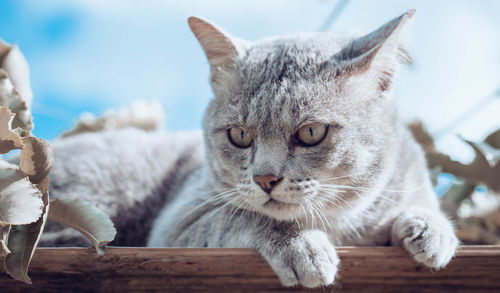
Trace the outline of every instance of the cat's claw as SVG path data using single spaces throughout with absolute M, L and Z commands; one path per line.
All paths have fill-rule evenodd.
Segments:
M 307 231 L 290 242 L 283 251 L 279 251 L 268 260 L 271 266 L 278 275 L 280 280 L 284 286 L 293 286 L 299 284 L 311 288 L 332 284 L 334 282 L 339 262 L 338 256 L 334 247 L 330 242 L 327 235 L 321 231 Z
M 458 244 L 458 240 L 453 231 L 453 227 L 447 219 L 440 214 L 434 214 L 429 211 L 422 211 L 414 212 L 406 212 L 399 216 L 394 223 L 392 233 L 393 243 L 402 245 L 416 261 L 434 269 L 440 269 L 446 266 L 454 255 Z

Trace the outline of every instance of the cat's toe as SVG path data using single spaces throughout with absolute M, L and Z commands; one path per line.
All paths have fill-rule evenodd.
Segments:
M 393 228 L 394 232 L 401 243 L 417 262 L 421 263 L 431 268 L 440 269 L 447 265 L 455 253 L 458 244 L 458 240 L 455 235 L 452 227 L 448 220 L 441 215 L 434 215 L 425 213 L 421 214 L 408 213 L 408 214 L 400 216 L 394 224 Z
M 316 231 L 310 231 L 291 242 L 287 250 L 275 256 L 269 262 L 278 275 L 284 286 L 292 286 L 299 283 L 306 287 L 313 288 L 333 284 L 337 271 L 339 259 L 335 249 L 328 239 L 324 232 Z
M 283 286 L 290 287 L 294 286 L 299 284 L 299 283 L 296 272 L 294 271 L 293 267 L 287 264 L 280 259 L 275 258 L 277 259 L 272 260 L 268 260 L 269 263 L 278 276 L 279 279 Z
M 423 233 L 422 239 L 418 239 L 409 240 L 413 244 L 407 245 L 412 247 L 411 252 L 416 261 L 434 269 L 440 269 L 446 266 L 450 261 L 454 255 L 458 245 L 458 241 L 454 234 L 441 233 L 432 229 L 428 229 L 429 231 Z

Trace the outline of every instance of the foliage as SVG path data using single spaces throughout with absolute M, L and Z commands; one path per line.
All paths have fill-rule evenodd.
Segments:
M 29 265 L 41 235 L 47 218 L 70 226 L 81 232 L 93 242 L 97 252 L 102 254 L 104 245 L 113 240 L 116 232 L 109 217 L 91 205 L 80 200 L 68 198 L 49 202 L 49 173 L 53 163 L 54 157 L 50 144 L 45 140 L 32 136 L 30 131 L 33 127 L 32 118 L 29 107 L 31 103 L 32 95 L 29 83 L 29 69 L 26 61 L 17 47 L 12 47 L 0 42 L 0 154 L 4 154 L 16 149 L 20 149 L 20 157 L 19 166 L 0 160 L 0 255 L 4 257 L 4 263 L 6 272 L 16 279 L 31 284 L 31 280 L 27 274 Z
M 489 193 L 498 198 L 500 191 L 500 129 L 493 132 L 482 142 L 473 142 L 460 137 L 464 143 L 468 144 L 475 151 L 475 159 L 467 165 L 454 160 L 447 155 L 436 150 L 433 139 L 419 120 L 409 126 L 414 136 L 424 149 L 429 167 L 432 171 L 433 182 L 437 181 L 437 177 L 441 172 L 451 174 L 456 178 L 454 184 L 441 196 L 441 207 L 456 222 L 457 235 L 465 244 L 500 244 L 500 206 L 495 211 L 484 214 L 464 216 L 459 213 L 464 204 L 474 205 L 473 194 L 479 186 L 486 186 Z

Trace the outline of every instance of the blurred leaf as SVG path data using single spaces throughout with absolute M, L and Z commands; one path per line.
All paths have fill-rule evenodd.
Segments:
M 113 110 L 108 111 L 99 117 L 95 117 L 93 114 L 87 113 L 86 115 L 82 115 L 76 125 L 73 129 L 62 134 L 61 137 L 67 137 L 88 132 L 94 132 L 108 130 L 114 130 L 129 127 L 134 127 L 148 131 L 153 131 L 161 129 L 163 127 L 165 118 L 165 113 L 161 104 L 155 101 L 140 100 L 136 100 L 131 106 L 122 108 L 117 111 Z
M 500 149 L 493 147 L 489 144 L 485 142 L 474 142 L 461 138 L 462 140 L 471 146 L 472 146 L 476 153 L 476 155 L 480 156 L 482 160 L 486 161 L 486 162 L 488 166 L 492 166 L 496 164 L 500 159 Z
M 407 126 L 410 131 L 415 139 L 420 145 L 424 150 L 425 153 L 432 153 L 436 151 L 433 139 L 429 133 L 425 128 L 422 121 L 418 120 L 414 120 L 409 124 Z
M 21 138 L 15 133 L 11 131 L 9 127 L 10 121 L 14 115 L 8 108 L 4 106 L 0 106 L 0 154 L 4 154 L 14 149 L 21 149 L 23 146 Z
M 468 182 L 461 178 L 456 178 L 452 186 L 442 195 L 441 200 L 441 208 L 446 214 L 451 216 L 455 219 L 459 218 L 457 214 L 461 202 L 466 199 L 470 198 L 475 189 L 476 185 Z
M 14 87 L 10 80 L 7 76 L 5 71 L 0 68 L 0 106 L 8 106 L 9 109 L 16 114 L 12 122 L 12 127 L 15 128 L 19 127 L 27 130 L 31 130 L 33 128 L 31 112 L 28 109 L 25 102 L 21 97 Z
M 31 130 L 33 127 L 31 111 L 29 110 L 33 96 L 30 85 L 29 70 L 29 66 L 25 58 L 17 46 L 10 46 L 0 40 L 0 105 L 8 106 L 16 115 L 12 123 L 13 128 L 20 127 L 27 130 Z
M 497 130 L 491 134 L 485 139 L 485 143 L 486 143 L 493 147 L 497 149 L 500 149 L 500 129 L 498 130 Z
M 23 173 L 14 169 L 0 169 L 0 224 L 5 224 L 20 225 L 32 223 L 39 219 L 42 213 L 44 205 L 42 199 L 42 195 L 35 185 L 31 183 Z
M 481 178 L 479 182 L 475 183 L 484 183 L 490 188 L 495 191 L 500 191 L 500 150 L 496 149 L 485 143 L 477 143 L 461 138 L 464 141 L 468 144 L 475 150 L 476 156 L 473 162 L 469 164 L 470 171 L 475 173 L 476 177 Z
M 49 178 L 47 177 L 37 186 L 43 195 L 44 208 L 42 217 L 34 223 L 26 225 L 12 225 L 8 238 L 8 248 L 11 252 L 4 258 L 5 271 L 15 279 L 31 284 L 31 280 L 27 274 L 28 268 L 44 227 L 46 221 L 49 208 L 48 196 Z
M 7 243 L 7 238 L 8 234 L 10 231 L 10 225 L 8 225 L 0 224 L 0 257 L 4 257 L 11 252 L 10 251 L 8 248 Z
M 433 186 L 437 186 L 438 182 L 438 178 L 439 176 L 442 172 L 442 168 L 439 166 L 434 166 L 436 167 L 429 168 L 429 172 L 430 178 L 432 182 Z
M 87 237 L 93 244 L 98 254 L 103 254 L 103 249 L 105 245 L 113 240 L 116 234 L 116 230 L 111 220 L 106 214 L 89 203 L 83 200 L 76 198 L 55 199 L 51 204 L 51 208 L 49 212 L 49 219 L 69 226 L 77 230 Z

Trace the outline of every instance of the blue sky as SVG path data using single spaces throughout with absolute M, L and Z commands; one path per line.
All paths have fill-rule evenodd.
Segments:
M 156 99 L 162 103 L 167 113 L 166 130 L 173 131 L 187 129 L 199 129 L 204 109 L 212 95 L 208 82 L 208 65 L 199 46 L 187 27 L 186 18 L 191 15 L 201 16 L 212 21 L 238 37 L 254 40 L 268 36 L 318 30 L 336 3 L 336 0 L 216 1 L 166 1 L 32 0 L 0 0 L 0 39 L 19 45 L 30 65 L 34 99 L 35 135 L 51 139 L 72 126 L 83 111 L 99 114 L 110 108 L 118 108 L 129 104 L 135 99 Z M 398 78 L 396 100 L 403 119 L 422 118 L 432 132 L 437 132 L 455 118 L 500 88 L 500 1 L 468 1 L 462 0 L 426 1 L 357 1 L 351 0 L 330 30 L 337 32 L 369 32 L 410 8 L 417 8 L 417 17 L 409 33 L 409 48 L 416 65 L 406 69 Z M 466 160 L 471 158 L 472 152 L 455 137 L 457 133 L 474 140 L 482 139 L 487 133 L 500 126 L 500 98 L 490 98 L 481 109 L 439 138 L 438 146 L 459 159 Z

